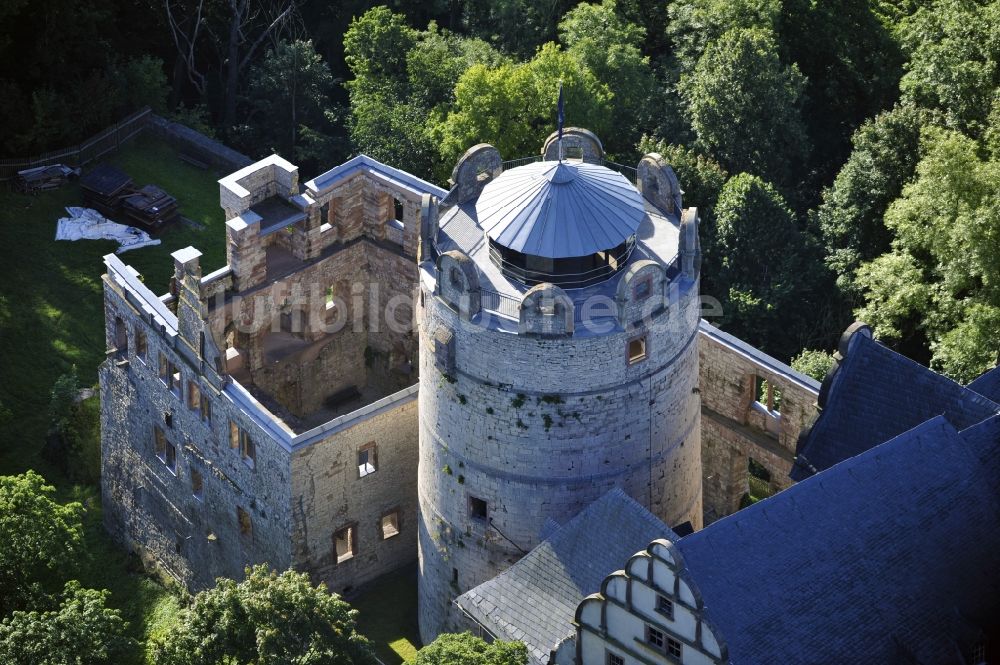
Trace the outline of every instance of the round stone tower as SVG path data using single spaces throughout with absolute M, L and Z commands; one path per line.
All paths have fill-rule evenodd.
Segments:
M 700 265 L 696 210 L 682 210 L 681 192 L 672 170 L 657 154 L 646 155 L 635 170 L 604 162 L 599 139 L 585 130 L 568 129 L 564 135 L 563 154 L 578 157 L 560 161 L 552 139 L 545 144 L 544 159 L 505 169 L 497 150 L 485 144 L 472 147 L 454 167 L 451 192 L 439 205 L 425 200 L 419 311 L 420 324 L 419 591 L 420 631 L 425 644 L 442 632 L 462 627 L 452 600 L 501 572 L 539 543 L 551 521 L 562 524 L 613 487 L 621 488 L 672 527 L 686 523 L 701 528 L 700 400 L 698 394 L 698 273 Z

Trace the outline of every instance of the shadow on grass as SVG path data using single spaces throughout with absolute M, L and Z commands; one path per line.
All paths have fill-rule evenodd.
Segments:
M 359 611 L 358 630 L 372 641 L 377 655 L 385 665 L 396 665 L 412 661 L 421 645 L 417 621 L 417 564 L 412 564 L 382 577 L 364 588 L 357 597 L 350 599 L 351 605 Z
M 12 475 L 34 468 L 58 489 L 61 500 L 78 500 L 86 506 L 85 533 L 91 555 L 80 577 L 87 587 L 110 589 L 112 606 L 123 610 L 133 636 L 142 641 L 163 631 L 179 610 L 178 596 L 141 572 L 141 565 L 112 541 L 103 529 L 99 490 L 94 486 L 74 484 L 40 456 L 48 426 L 49 394 L 56 379 L 76 364 L 82 386 L 96 384 L 98 364 L 105 358 L 105 340 L 102 290 L 103 256 L 116 250 L 117 244 L 107 241 L 55 242 L 56 221 L 65 215 L 64 207 L 83 205 L 79 185 L 74 182 L 36 197 L 0 191 L 0 260 L 4 277 L 0 284 L 0 402 L 11 416 L 0 428 L 0 475 Z M 218 175 L 183 163 L 169 144 L 153 137 L 141 137 L 107 160 L 124 169 L 138 186 L 156 184 L 178 198 L 181 214 L 203 226 L 199 229 L 179 223 L 160 234 L 161 245 L 130 251 L 122 258 L 137 269 L 154 292 L 165 293 L 174 268 L 170 253 L 191 244 L 203 251 L 202 266 L 206 273 L 225 264 L 225 222 L 218 204 Z M 141 651 L 135 654 L 135 665 L 147 662 Z

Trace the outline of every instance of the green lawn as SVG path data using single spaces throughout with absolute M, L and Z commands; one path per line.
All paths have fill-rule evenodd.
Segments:
M 358 630 L 373 642 L 378 657 L 387 665 L 396 665 L 412 661 L 421 645 L 417 622 L 417 571 L 415 566 L 409 566 L 381 578 L 363 590 L 362 594 L 349 602 L 359 611 Z
M 50 390 L 57 377 L 76 364 L 82 385 L 93 385 L 105 349 L 101 276 L 104 270 L 102 256 L 115 250 L 117 244 L 107 241 L 54 242 L 55 226 L 65 206 L 82 205 L 79 185 L 69 184 L 60 189 L 34 197 L 0 191 L 0 263 L 4 277 L 0 284 L 0 402 L 11 414 L 0 429 L 0 475 L 16 474 L 33 467 L 58 487 L 61 498 L 81 500 L 87 508 L 87 537 L 92 556 L 81 579 L 85 585 L 112 590 L 112 604 L 123 609 L 137 639 L 160 630 L 178 610 L 178 599 L 164 587 L 140 573 L 139 567 L 107 537 L 102 527 L 99 492 L 95 486 L 74 485 L 40 456 L 48 424 L 47 411 Z M 121 151 L 106 158 L 126 170 L 138 186 L 155 183 L 179 199 L 181 214 L 205 226 L 201 230 L 179 223 L 161 234 L 162 245 L 130 251 L 120 256 L 142 273 L 154 293 L 165 293 L 173 268 L 170 252 L 192 244 L 203 252 L 202 266 L 206 273 L 225 264 L 225 237 L 223 213 L 218 205 L 218 175 L 181 162 L 169 144 L 151 137 L 141 137 Z

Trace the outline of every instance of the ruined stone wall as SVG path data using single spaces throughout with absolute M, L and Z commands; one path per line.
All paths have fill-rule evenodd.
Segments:
M 434 293 L 430 280 L 422 284 L 424 305 L 421 312 L 420 473 L 421 528 L 420 627 L 424 641 L 455 625 L 450 613 L 451 599 L 500 573 L 538 543 L 541 526 L 550 518 L 563 523 L 614 486 L 619 486 L 671 526 L 690 521 L 697 529 L 701 523 L 701 484 L 697 382 L 697 285 L 690 281 L 672 304 L 643 329 L 548 339 L 486 329 L 463 318 Z M 630 365 L 627 356 L 628 341 L 644 331 L 647 337 L 647 359 Z M 449 352 L 435 353 L 441 345 L 453 345 L 453 370 L 439 366 Z M 486 500 L 486 518 L 472 514 L 472 498 Z
M 352 385 L 386 395 L 416 382 L 416 337 L 412 330 L 412 291 L 417 274 L 413 259 L 362 237 L 348 244 L 332 246 L 325 255 L 303 265 L 301 269 L 272 284 L 241 293 L 211 311 L 212 327 L 221 346 L 235 346 L 245 357 L 244 366 L 254 384 L 277 399 L 290 412 L 301 417 L 322 407 L 328 396 Z M 297 332 L 282 332 L 281 316 L 296 312 Z M 334 310 L 327 309 L 327 288 L 333 288 Z M 267 353 L 268 346 L 283 348 L 280 355 Z
M 748 492 L 748 458 L 753 458 L 769 471 L 773 490 L 783 489 L 793 484 L 789 477 L 799 432 L 813 413 L 819 384 L 747 344 L 716 329 L 703 325 L 699 337 L 700 372 L 699 385 L 702 407 L 701 426 L 704 512 L 706 524 L 737 511 L 742 497 Z M 761 377 L 780 391 L 779 418 L 769 414 L 756 403 L 756 377 Z
M 369 175 L 361 173 L 349 178 L 320 193 L 314 192 L 310 194 L 315 202 L 310 210 L 319 225 L 309 234 L 316 255 L 334 243 L 345 243 L 362 236 L 394 244 L 407 256 L 416 257 L 419 231 L 420 197 L 413 193 L 389 185 Z M 402 232 L 394 236 L 388 223 L 395 218 L 394 200 L 398 200 L 403 204 Z M 330 224 L 326 230 L 319 227 L 324 224 Z
M 367 416 L 325 440 L 296 451 L 291 460 L 292 494 L 294 518 L 293 557 L 296 568 L 307 571 L 318 581 L 325 581 L 332 591 L 347 592 L 385 573 L 415 561 L 417 557 L 417 402 L 413 390 L 406 396 L 375 415 Z M 339 563 L 334 552 L 334 533 L 350 524 L 356 527 L 356 552 L 353 557 Z M 376 470 L 363 476 L 359 471 L 357 454 L 361 447 L 375 443 Z M 383 539 L 381 527 L 382 516 L 398 510 L 398 534 Z
M 240 579 L 245 565 L 266 561 L 280 569 L 291 564 L 290 472 L 288 454 L 242 411 L 204 380 L 196 366 L 177 350 L 179 338 L 153 326 L 123 296 L 118 287 L 105 277 L 105 311 L 109 348 L 113 346 L 116 316 L 125 323 L 129 350 L 121 361 L 110 355 L 99 370 L 102 411 L 102 494 L 105 524 L 111 534 L 127 546 L 145 552 L 193 591 L 211 586 L 218 575 Z M 231 419 L 248 432 L 256 445 L 256 463 L 251 469 L 229 445 L 229 424 Z M 154 446 L 154 427 L 159 427 L 177 452 L 174 471 L 156 456 Z M 159 357 L 161 353 L 181 371 L 180 395 L 174 393 L 159 376 Z M 194 381 L 211 403 L 211 420 L 188 406 L 189 381 Z M 246 511 L 251 518 L 252 533 L 242 535 L 237 518 L 237 507 Z M 136 356 L 136 331 L 145 332 L 147 348 L 145 359 Z M 202 474 L 202 498 L 193 496 L 192 473 Z

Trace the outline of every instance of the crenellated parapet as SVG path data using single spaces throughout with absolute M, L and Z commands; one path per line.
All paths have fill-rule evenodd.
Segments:
M 637 167 L 637 186 L 643 197 L 658 208 L 669 214 L 675 214 L 682 210 L 682 191 L 674 171 L 658 153 L 649 153 L 642 158 Z
M 452 189 L 444 201 L 445 205 L 460 205 L 478 197 L 486 185 L 503 171 L 501 156 L 498 150 L 491 145 L 483 143 L 469 148 L 459 159 L 453 169 L 449 183 Z
M 542 283 L 531 288 L 524 295 L 520 303 L 518 333 L 522 335 L 545 337 L 555 337 L 572 336 L 574 329 L 574 316 L 575 308 L 572 300 L 562 288 L 548 283 Z
M 481 307 L 481 295 L 479 277 L 475 264 L 466 254 L 458 251 L 450 251 L 438 256 L 437 267 L 439 278 L 437 282 L 435 294 L 441 298 L 447 305 L 460 314 L 462 319 L 468 321 L 479 314 Z
M 638 325 L 658 314 L 667 306 L 667 287 L 669 283 L 664 266 L 652 260 L 639 260 L 632 263 L 624 272 L 618 284 L 615 299 L 617 307 L 619 323 L 624 330 Z
M 598 164 L 604 160 L 605 155 L 602 142 L 594 133 L 586 129 L 577 127 L 568 127 L 563 129 L 561 147 L 558 131 L 551 133 L 544 142 L 541 152 L 544 160 L 551 161 L 560 159 L 560 146 L 563 158 L 579 159 L 583 161 Z

